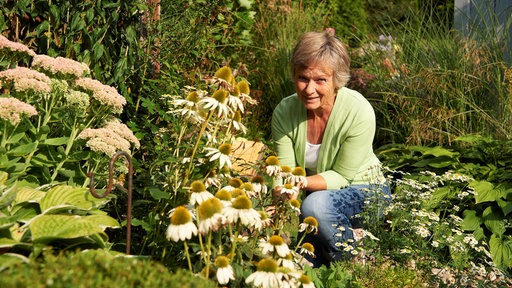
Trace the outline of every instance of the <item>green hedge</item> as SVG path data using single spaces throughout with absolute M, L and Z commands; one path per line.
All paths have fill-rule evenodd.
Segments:
M 157 262 L 136 257 L 119 256 L 115 257 L 101 250 L 91 250 L 79 253 L 71 253 L 55 255 L 45 254 L 44 261 L 16 265 L 7 270 L 1 272 L 0 287 L 76 287 L 139 287 L 181 287 L 185 288 L 192 287 L 215 287 L 214 282 L 200 278 L 192 274 L 187 270 L 179 270 L 175 273 L 171 273 L 166 267 Z

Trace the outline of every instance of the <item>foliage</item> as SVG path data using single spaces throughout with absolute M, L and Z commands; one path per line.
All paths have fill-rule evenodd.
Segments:
M 499 48 L 501 44 L 489 32 L 482 38 L 494 40 L 484 42 L 475 37 L 464 37 L 452 30 L 449 22 L 439 23 L 424 15 L 423 18 L 407 20 L 395 26 L 383 27 L 380 36 L 369 37 L 368 42 L 360 49 L 352 51 L 355 64 L 353 86 L 363 92 L 374 104 L 379 126 L 376 137 L 376 146 L 388 143 L 404 143 L 412 145 L 451 145 L 452 141 L 459 136 L 478 133 L 499 138 L 506 138 L 510 136 L 510 101 L 508 86 L 510 82 L 505 61 L 503 49 Z
M 120 149 L 129 152 L 131 145 L 138 147 L 140 143 L 126 125 L 122 124 L 115 116 L 121 113 L 126 101 L 114 88 L 89 77 L 89 67 L 82 63 L 62 57 L 55 58 L 36 54 L 25 46 L 0 36 L 0 54 L 2 66 L 9 69 L 0 71 L 0 83 L 3 93 L 0 99 L 2 106 L 0 113 L 0 148 L 2 152 L 0 159 L 0 170 L 9 172 L 9 181 L 23 180 L 37 185 L 41 185 L 61 181 L 73 185 L 87 184 L 86 172 L 105 172 L 108 159 L 105 155 L 111 156 Z M 17 66 L 18 61 L 25 61 L 30 66 L 26 67 Z
M 2 263 L 10 264 L 9 259 L 15 259 L 26 261 L 27 256 L 35 260 L 43 250 L 53 247 L 64 250 L 91 247 L 108 248 L 106 228 L 119 228 L 120 226 L 117 221 L 100 210 L 109 200 L 105 199 L 95 199 L 87 189 L 63 185 L 40 187 L 34 188 L 22 185 L 6 186 L 7 173 L 0 171 L 0 246 L 3 252 L 0 256 Z M 2 265 L 2 269 L 7 268 L 6 264 Z
M 340 37 L 347 40 L 349 46 L 356 47 L 360 45 L 360 41 L 369 32 L 368 17 L 365 7 L 366 1 L 362 0 L 343 2 L 337 1 L 325 1 L 328 8 L 329 16 L 328 25 L 336 30 L 336 34 Z
M 115 256 L 101 250 L 85 250 L 77 253 L 61 253 L 54 255 L 44 252 L 44 260 L 26 264 L 22 263 L 2 272 L 0 283 L 2 287 L 81 287 L 196 287 L 216 287 L 212 283 L 193 275 L 186 270 L 178 270 L 173 274 L 161 264 L 142 257 L 129 257 L 121 255 Z
M 453 217 L 460 219 L 461 223 L 453 223 L 449 225 L 457 224 L 458 228 L 450 227 L 471 236 L 477 241 L 485 244 L 495 265 L 510 272 L 512 255 L 512 237 L 509 220 L 512 206 L 512 186 L 511 175 L 508 171 L 511 153 L 510 146 L 510 140 L 495 140 L 474 136 L 457 139 L 459 144 L 451 149 L 436 147 L 409 147 L 402 145 L 392 145 L 381 149 L 380 154 L 392 168 L 407 171 L 412 174 L 412 178 L 421 183 L 430 183 L 427 190 L 415 189 L 427 197 L 420 204 L 422 209 L 435 212 L 437 216 L 446 219 Z M 467 268 L 470 258 L 452 259 L 461 268 Z M 441 184 L 455 180 L 462 181 L 464 185 L 458 186 L 453 183 Z M 467 175 L 456 179 L 446 178 L 450 175 Z M 436 242 L 440 240 L 434 236 L 445 235 L 438 231 L 439 235 L 432 234 Z M 434 171 L 436 174 L 428 176 L 427 171 Z M 403 203 L 408 203 L 409 199 L 405 199 Z M 436 176 L 437 173 L 444 176 Z M 420 175 L 426 175 L 416 179 Z
M 135 76 L 138 72 L 145 73 L 147 68 L 143 64 L 151 54 L 139 40 L 139 34 L 141 18 L 148 19 L 150 12 L 144 1 L 139 0 L 113 1 L 58 1 L 40 0 L 36 1 L 10 1 L 2 5 L 0 17 L 0 31 L 9 38 L 17 42 L 23 43 L 38 53 L 55 57 L 60 56 L 86 63 L 91 69 L 93 76 L 103 83 L 115 86 L 125 95 L 129 96 L 129 88 L 135 91 L 138 83 Z

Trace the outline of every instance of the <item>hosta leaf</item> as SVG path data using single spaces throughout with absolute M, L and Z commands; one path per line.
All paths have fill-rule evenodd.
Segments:
M 5 184 L 8 178 L 8 173 L 4 171 L 0 171 L 0 187 Z
M 33 242 L 48 242 L 54 239 L 67 239 L 83 237 L 102 232 L 103 228 L 86 218 L 80 216 L 66 215 L 42 215 L 36 218 L 29 224 Z
M 120 228 L 121 226 L 117 220 L 107 215 L 89 215 L 84 217 L 86 218 L 86 219 L 99 226 L 102 228 Z
M 482 223 L 483 221 L 481 217 L 477 215 L 477 212 L 473 210 L 465 210 L 463 213 L 463 220 L 461 224 L 461 229 L 463 230 L 470 231 L 474 231 L 478 229 Z
M 499 267 L 505 267 L 512 268 L 512 239 L 509 237 L 504 239 L 495 235 L 492 235 L 489 242 L 490 252 L 494 263 Z
M 475 191 L 475 198 L 476 204 L 484 202 L 495 201 L 501 197 L 501 190 L 499 189 L 495 189 L 493 184 L 487 181 L 483 180 L 484 181 L 474 181 L 469 184 L 469 186 L 473 188 Z
M 12 215 L 17 221 L 22 222 L 27 222 L 31 220 L 33 218 L 41 213 L 41 212 L 37 203 L 32 203 L 24 202 L 14 206 L 11 211 Z
M 15 200 L 16 196 L 16 192 L 13 185 L 13 187 L 10 188 L 0 192 L 0 210 L 5 208 L 7 207 Z
M 500 236 L 504 234 L 506 229 L 504 220 L 500 210 L 499 209 L 495 207 L 489 206 L 484 211 L 482 215 L 484 222 L 485 226 L 495 235 L 499 235 Z
M 9 228 L 9 227 L 13 226 L 16 222 L 16 221 L 15 217 L 9 216 L 4 216 L 0 217 L 0 230 Z
M 512 201 L 508 201 L 500 199 L 497 200 L 498 205 L 501 209 L 505 217 L 506 216 L 512 212 Z
M 40 201 L 40 205 L 43 212 L 54 207 L 62 207 L 62 205 L 69 205 L 70 207 L 74 207 L 85 210 L 88 210 L 96 208 L 102 205 L 108 201 L 108 199 L 97 199 L 92 196 L 87 188 L 84 188 L 62 185 L 52 188 Z
M 15 201 L 15 203 L 30 202 L 38 203 L 42 197 L 46 194 L 46 192 L 36 189 L 29 187 L 24 187 L 17 189 L 17 193 Z

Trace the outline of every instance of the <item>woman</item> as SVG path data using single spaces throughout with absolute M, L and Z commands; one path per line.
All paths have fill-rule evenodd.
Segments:
M 334 35 L 333 29 L 328 29 L 324 32 L 308 32 L 301 36 L 293 52 L 291 63 L 296 93 L 283 99 L 274 111 L 272 121 L 272 135 L 280 164 L 292 167 L 304 167 L 308 176 L 300 188 L 307 193 L 301 205 L 301 214 L 303 218 L 313 215 L 319 223 L 317 235 L 308 234 L 306 240 L 315 246 L 315 257 L 309 259 L 316 268 L 333 260 L 343 259 L 346 254 L 340 245 L 353 237 L 352 227 L 353 217 L 363 211 L 365 197 L 369 194 L 375 194 L 376 183 L 380 192 L 389 195 L 389 188 L 380 170 L 380 162 L 371 148 L 375 131 L 375 116 L 372 106 L 360 93 L 344 87 L 350 78 L 350 60 L 344 44 Z

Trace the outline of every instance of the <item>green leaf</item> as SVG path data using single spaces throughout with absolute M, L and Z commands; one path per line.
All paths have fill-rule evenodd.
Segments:
M 94 234 L 103 232 L 103 228 L 86 218 L 75 215 L 40 215 L 33 220 L 30 224 L 30 229 L 33 242 L 46 243 L 55 239 L 68 239 L 88 236 Z
M 500 193 L 501 194 L 499 189 L 494 189 L 494 185 L 487 181 L 484 180 L 480 181 L 474 181 L 470 183 L 469 182 L 469 186 L 473 188 L 475 192 L 475 200 L 476 204 L 484 202 L 495 201 L 501 197 Z
M 104 229 L 107 228 L 120 228 L 121 226 L 117 220 L 107 215 L 101 215 L 97 214 L 99 215 L 91 215 L 85 216 L 85 218 L 102 228 Z
M 451 166 L 454 163 L 453 158 L 448 157 L 444 156 L 439 157 L 423 159 L 413 164 L 415 165 L 412 166 L 419 167 L 424 167 L 429 166 L 435 168 L 442 168 Z
M 501 213 L 501 211 L 499 211 L 497 207 L 489 206 L 484 211 L 482 215 L 484 222 L 485 226 L 495 235 L 502 235 L 504 234 L 506 229 L 505 224 L 505 222 Z
M 13 187 L 10 188 L 5 190 L 0 193 L 0 210 L 5 208 L 9 206 L 16 198 L 16 192 L 13 185 Z
M 11 253 L 0 254 L 0 272 L 11 267 L 18 265 L 22 263 L 29 263 L 29 259 L 21 254 Z
M 508 268 L 512 267 L 512 241 L 510 237 L 504 241 L 502 237 L 499 237 L 495 235 L 492 235 L 489 242 L 490 252 L 494 263 L 499 267 L 508 267 Z
M 13 207 L 11 212 L 13 216 L 18 220 L 16 221 L 24 222 L 28 222 L 35 217 L 41 213 L 39 206 L 37 203 L 33 203 L 23 202 L 23 203 L 16 205 Z
M 16 224 L 16 220 L 15 217 L 7 216 L 3 216 L 1 217 L 0 218 L 0 230 L 9 228 L 15 224 Z
M 446 199 L 449 194 L 450 194 L 451 190 L 449 187 L 444 186 L 437 189 L 433 192 L 430 198 L 425 205 L 426 205 L 426 208 L 434 208 L 439 206 L 439 203 L 445 199 Z
M 472 210 L 465 210 L 463 213 L 463 220 L 461 224 L 461 229 L 463 230 L 470 231 L 474 231 L 478 229 L 483 222 L 482 217 L 478 216 L 476 211 Z
M 46 195 L 46 192 L 33 188 L 29 187 L 25 187 L 18 188 L 16 192 L 17 194 L 15 200 L 16 205 L 17 204 L 23 202 L 34 202 L 38 203 L 41 198 L 45 195 Z
M 158 200 L 165 199 L 169 199 L 170 197 L 169 193 L 167 193 L 157 188 L 150 188 L 149 191 L 154 200 Z
M 33 151 L 37 148 L 37 143 L 33 142 L 31 143 L 30 143 L 18 146 L 11 150 L 7 152 L 8 155 L 17 156 L 23 156 Z
M 500 199 L 498 199 L 497 202 L 498 206 L 502 209 L 503 215 L 506 216 L 510 213 L 512 212 L 512 201 L 508 201 Z
M 60 185 L 53 188 L 41 199 L 40 203 L 41 209 L 44 213 L 48 213 L 47 209 L 48 210 L 54 207 L 58 207 L 67 206 L 79 209 L 88 210 L 96 208 L 102 205 L 108 201 L 108 199 L 97 199 L 92 196 L 87 188 L 75 187 L 64 185 Z
M 58 146 L 67 144 L 69 140 L 69 137 L 56 137 L 58 138 L 53 138 L 44 140 L 41 144 L 46 145 Z
M 25 135 L 25 132 L 21 132 L 11 136 L 6 142 L 8 144 L 18 143 Z

